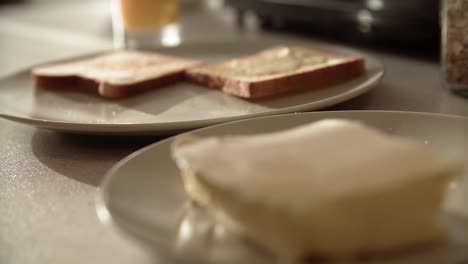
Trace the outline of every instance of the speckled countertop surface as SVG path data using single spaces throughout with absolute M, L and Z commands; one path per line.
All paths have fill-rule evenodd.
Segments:
M 148 143 L 142 140 L 129 142 L 116 139 L 109 141 L 93 138 L 58 134 L 54 132 L 40 130 L 2 120 L 0 124 L 1 145 L 0 160 L 0 263 L 107 263 L 112 255 L 122 263 L 144 263 L 144 255 L 134 246 L 101 225 L 95 216 L 94 201 L 97 186 L 103 175 L 115 162 L 129 153 Z
M 0 119 L 0 264 L 29 263 L 160 263 L 130 241 L 100 224 L 96 216 L 94 201 L 98 186 L 105 172 L 119 160 L 134 151 L 160 139 L 151 137 L 139 138 L 111 138 L 71 135 L 42 130 Z M 0 77 L 39 62 L 111 47 L 109 32 L 109 23 L 104 1 L 73 1 L 59 2 L 53 7 L 38 0 L 20 7 L 0 8 Z M 440 87 L 439 66 L 436 62 L 376 52 L 371 52 L 386 66 L 386 74 L 383 83 L 376 89 L 351 101 L 329 108 L 335 110 L 360 109 L 435 112 L 468 116 L 468 100 L 456 97 Z M 192 27 L 205 28 L 209 25 L 217 25 L 209 32 L 187 33 L 186 40 L 230 40 L 261 37 L 259 33 L 240 34 L 232 26 L 232 16 L 226 13 L 216 14 L 195 13 L 186 17 Z M 63 23 L 69 16 L 78 16 L 87 10 L 92 10 L 84 23 L 73 22 Z M 59 38 L 63 32 L 69 39 Z

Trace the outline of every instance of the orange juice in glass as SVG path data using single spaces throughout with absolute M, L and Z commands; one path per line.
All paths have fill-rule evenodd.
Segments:
M 180 44 L 179 9 L 179 0 L 112 0 L 112 14 L 114 41 L 115 48 L 148 48 L 156 46 L 174 46 Z

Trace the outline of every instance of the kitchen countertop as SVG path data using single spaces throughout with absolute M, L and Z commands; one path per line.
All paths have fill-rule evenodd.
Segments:
M 0 121 L 0 263 L 161 263 L 131 241 L 99 223 L 96 216 L 94 202 L 98 186 L 105 172 L 119 160 L 136 150 L 160 139 L 156 137 L 130 138 L 69 135 L 35 128 L 5 120 Z M 43 61 L 111 48 L 110 23 L 107 1 L 35 1 L 0 8 L 0 77 Z M 357 98 L 326 109 L 331 110 L 396 110 L 441 113 L 468 116 L 468 100 L 453 95 L 441 87 L 439 64 L 434 61 L 379 51 L 367 49 L 362 49 L 375 56 L 385 65 L 386 73 L 383 82 L 375 89 Z M 224 9 L 213 11 L 216 1 L 196 2 L 190 0 L 183 20 L 184 42 L 209 41 L 238 41 L 244 39 L 274 38 L 286 41 L 292 36 L 287 35 L 261 32 L 253 26 L 247 30 L 240 30 L 235 27 L 235 19 L 231 10 Z

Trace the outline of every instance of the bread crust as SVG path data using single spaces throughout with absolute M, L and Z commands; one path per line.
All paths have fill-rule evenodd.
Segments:
M 39 88 L 53 90 L 63 90 L 78 91 L 107 98 L 117 99 L 124 98 L 155 89 L 184 80 L 184 74 L 182 70 L 178 72 L 174 72 L 157 78 L 135 83 L 122 85 L 117 85 L 105 82 L 100 82 L 96 80 L 89 79 L 79 76 L 53 76 L 33 75 L 35 86 Z M 74 89 L 65 89 L 70 87 Z
M 226 93 L 234 95 L 239 97 L 252 99 L 268 97 L 293 92 L 317 89 L 332 85 L 352 79 L 365 73 L 365 61 L 361 58 L 348 56 L 344 61 L 338 64 L 327 65 L 309 70 L 301 71 L 297 70 L 286 74 L 273 74 L 267 77 L 263 76 L 257 80 L 248 80 L 218 73 L 214 68 L 229 62 L 225 62 L 217 64 L 207 64 L 191 68 L 186 71 L 187 78 L 196 83 L 213 88 L 219 89 Z M 332 54 L 338 56 L 343 56 L 343 55 L 328 52 L 327 54 Z M 254 58 L 256 55 L 243 58 L 245 59 Z
M 184 70 L 189 67 L 200 63 L 195 61 L 162 55 L 157 53 L 137 52 L 125 52 L 119 51 L 116 52 L 98 55 L 89 58 L 72 60 L 67 62 L 41 66 L 34 68 L 32 72 L 33 79 L 36 87 L 46 89 L 68 91 L 78 91 L 101 96 L 102 97 L 116 99 L 129 97 L 143 92 L 159 88 L 180 81 L 184 79 Z M 134 58 L 126 58 L 116 62 L 124 65 L 113 66 L 112 60 L 103 62 L 98 60 L 111 57 L 119 53 L 130 53 L 138 56 Z M 125 81 L 121 81 L 113 76 L 112 74 L 116 67 L 120 67 L 117 71 L 126 72 L 135 76 L 135 80 Z M 138 66 L 138 63 L 141 59 L 147 60 L 151 63 L 157 63 L 146 67 L 144 63 Z M 168 63 L 174 64 L 169 68 L 164 68 Z M 101 77 L 103 71 L 106 75 L 110 72 L 109 76 Z M 161 60 L 161 67 L 157 67 L 158 60 Z M 152 67 L 149 73 L 147 67 Z M 86 70 L 93 68 L 90 72 Z

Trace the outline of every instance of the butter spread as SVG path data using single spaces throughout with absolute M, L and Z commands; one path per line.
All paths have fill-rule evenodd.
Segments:
M 437 219 L 446 186 L 452 175 L 461 168 L 461 162 L 448 162 L 435 155 L 426 145 L 386 134 L 355 121 L 331 119 L 321 121 L 284 131 L 260 135 L 182 139 L 173 146 L 173 156 L 190 187 L 186 190 L 190 196 L 208 208 L 229 218 L 248 237 L 265 247 L 279 254 L 290 256 L 300 256 L 314 254 L 330 256 L 355 254 L 359 252 L 377 252 L 399 249 L 430 241 L 439 238 L 442 233 Z
M 301 48 L 289 47 L 277 47 L 265 51 L 253 57 L 232 60 L 227 64 L 222 66 L 221 70 L 228 75 L 243 76 L 258 76 L 290 72 L 306 66 L 320 65 L 328 62 L 328 57 L 316 51 Z

